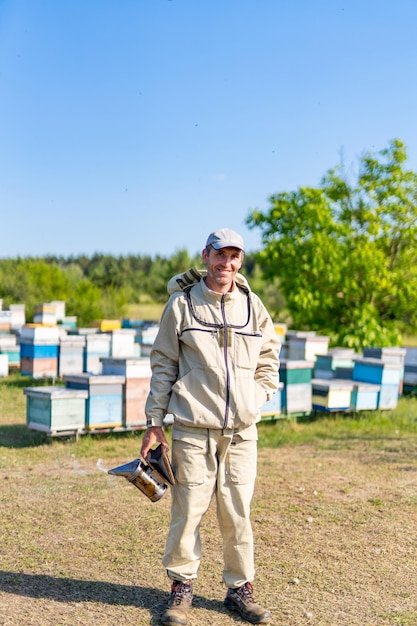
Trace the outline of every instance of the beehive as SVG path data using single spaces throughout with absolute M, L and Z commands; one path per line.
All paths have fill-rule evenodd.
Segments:
M 116 329 L 109 333 L 111 338 L 110 347 L 110 356 L 116 358 L 132 358 L 134 355 L 134 351 L 136 331 L 133 329 Z
M 377 410 L 379 401 L 380 385 L 362 382 L 352 381 L 353 387 L 351 397 L 351 409 L 356 411 L 365 410 Z
M 8 355 L 6 354 L 0 354 L 0 378 L 4 378 L 8 376 L 9 374 L 9 364 Z
M 85 425 L 86 429 L 113 428 L 122 426 L 123 384 L 125 380 L 123 376 L 114 376 L 83 373 L 78 375 L 65 375 L 64 379 L 67 387 L 71 389 L 82 389 L 88 391 Z
M 102 368 L 101 357 L 110 357 L 110 346 L 111 338 L 109 334 L 105 333 L 91 333 L 85 335 L 86 342 L 84 349 L 84 362 L 83 371 L 89 373 L 98 374 L 102 374 Z
M 380 389 L 378 399 L 378 409 L 392 409 L 397 406 L 401 380 L 401 376 L 403 368 L 400 364 L 396 363 L 387 362 L 377 358 L 362 357 L 354 359 L 353 380 L 360 382 L 365 382 L 380 385 Z
M 314 378 L 327 379 L 337 378 L 336 372 L 342 368 L 349 368 L 353 369 L 353 359 L 355 355 L 355 350 L 338 348 L 334 348 L 329 350 L 327 354 L 317 355 L 314 366 Z
M 363 357 L 380 359 L 387 363 L 391 363 L 396 364 L 400 367 L 399 394 L 403 392 L 404 375 L 405 357 L 407 352 L 405 348 L 393 346 L 395 347 L 371 348 L 363 348 Z
M 11 304 L 9 308 L 11 313 L 11 329 L 20 330 L 24 326 L 26 322 L 25 305 L 23 304 Z
M 0 310 L 0 333 L 1 331 L 5 331 L 7 332 L 11 330 L 12 324 L 12 316 L 11 311 L 6 311 Z
M 147 397 L 149 393 L 151 374 L 150 359 L 102 358 L 103 371 L 103 375 L 119 375 L 124 377 L 125 381 L 123 385 L 123 412 L 122 421 L 124 426 L 146 426 L 145 406 Z
M 354 358 L 353 380 L 372 383 L 375 384 L 389 384 L 398 386 L 401 378 L 401 365 L 394 363 L 384 361 L 380 359 L 364 357 Z
M 34 378 L 39 378 L 48 377 L 55 378 L 58 374 L 58 355 L 59 331 L 57 327 L 48 327 L 36 324 L 30 324 L 22 327 L 20 334 L 20 369 L 22 375 L 28 375 Z
M 99 320 L 95 320 L 91 323 L 91 327 L 98 328 L 100 332 L 104 333 L 110 331 L 121 328 L 121 321 L 117 319 L 101 319 Z
M 21 342 L 23 341 L 32 342 L 40 344 L 53 344 L 58 345 L 59 341 L 59 329 L 55 326 L 51 327 L 38 324 L 26 324 L 21 328 L 20 335 Z
M 288 354 L 288 358 L 292 360 L 302 360 L 315 361 L 318 354 L 328 354 L 329 337 L 316 335 L 315 333 L 305 333 L 301 334 L 299 332 L 293 335 L 287 333 Z
M 83 373 L 84 369 L 84 352 L 86 340 L 85 341 L 85 336 L 79 336 L 75 335 L 71 336 L 61 336 L 59 344 L 59 356 L 58 371 L 60 378 L 67 374 L 74 374 Z
M 286 385 L 305 383 L 309 383 L 311 382 L 314 365 L 312 361 L 299 360 L 281 359 L 280 364 L 280 380 Z
M 314 364 L 312 361 L 298 360 L 282 359 L 280 363 L 280 380 L 284 385 L 281 396 L 283 412 L 287 414 L 308 413 L 312 411 L 312 394 L 311 381 Z
M 58 374 L 58 358 L 54 357 L 48 358 L 30 358 L 20 357 L 20 370 L 22 375 L 29 376 L 33 378 L 56 378 Z
M 52 434 L 62 431 L 76 431 L 83 430 L 85 425 L 86 405 L 88 394 L 88 390 L 72 389 L 60 386 L 45 386 L 43 387 L 35 387 L 25 388 L 24 392 L 27 397 L 26 410 L 26 422 L 28 427 L 34 430 L 39 430 Z
M 7 355 L 8 358 L 9 368 L 20 368 L 20 346 L 16 345 L 14 346 L 5 346 L 0 349 L 0 354 Z
M 264 404 L 261 409 L 261 417 L 266 417 L 270 416 L 277 417 L 281 415 L 282 409 L 282 392 L 284 387 L 284 383 L 279 383 L 277 392 L 273 396 L 270 400 L 265 403 Z
M 55 304 L 48 303 L 44 303 L 35 306 L 34 318 L 34 323 L 46 325 L 57 325 L 57 308 Z
M 346 411 L 350 409 L 351 405 L 351 396 L 353 385 L 350 381 L 334 379 L 329 380 L 323 379 L 318 379 L 314 378 L 312 381 L 312 405 L 315 410 L 328 412 L 335 411 Z

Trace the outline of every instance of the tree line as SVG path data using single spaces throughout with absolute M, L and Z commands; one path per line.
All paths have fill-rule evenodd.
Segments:
M 23 257 L 0 259 L 0 296 L 3 300 L 3 308 L 7 308 L 10 304 L 25 304 L 26 319 L 32 321 L 36 305 L 57 300 L 64 300 L 66 304 L 66 316 L 77 316 L 78 326 L 88 326 L 93 320 L 104 319 L 119 319 L 124 317 L 127 305 L 149 302 L 163 305 L 168 300 L 167 283 L 171 277 L 192 267 L 203 268 L 200 255 L 191 257 L 186 250 L 179 250 L 170 257 L 141 255 L 114 256 L 109 254 L 97 253 L 91 256 L 83 255 L 66 257 L 49 255 L 44 257 Z M 275 308 L 278 298 L 271 289 L 262 286 L 261 274 L 253 253 L 245 257 L 245 268 L 242 270 L 268 299 Z
M 247 226 L 261 230 L 262 248 L 258 253 L 245 255 L 243 270 L 252 288 L 262 299 L 276 322 L 282 321 L 299 330 L 313 330 L 330 337 L 332 344 L 360 349 L 366 346 L 380 347 L 401 344 L 403 334 L 417 334 L 417 173 L 406 169 L 407 151 L 404 143 L 396 139 L 378 153 L 367 152 L 360 158 L 354 175 L 341 163 L 327 172 L 317 187 L 303 187 L 270 195 L 268 209 L 251 209 L 246 218 Z M 89 324 L 92 320 L 122 318 L 127 305 L 149 301 L 162 305 L 168 300 L 167 283 L 172 276 L 191 267 L 203 268 L 200 257 L 191 257 L 184 248 L 170 257 L 133 255 L 117 256 L 97 253 L 90 257 L 86 256 L 0 259 L 0 296 L 5 304 L 25 303 L 28 318 L 32 317 L 36 304 L 53 300 L 66 300 L 66 315 L 76 315 L 80 326 Z

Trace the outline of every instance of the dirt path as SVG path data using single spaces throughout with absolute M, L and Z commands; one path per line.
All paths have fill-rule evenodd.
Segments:
M 351 441 L 348 449 L 309 446 L 260 451 L 257 489 L 253 504 L 253 522 L 256 540 L 257 577 L 255 583 L 256 598 L 273 612 L 272 625 L 293 626 L 408 626 L 417 624 L 417 459 L 415 442 L 386 441 L 379 450 L 365 442 Z M 154 504 L 128 483 L 99 471 L 93 458 L 78 459 L 53 450 L 28 469 L 17 452 L 14 462 L 0 463 L 0 540 L 0 625 L 5 626 L 66 626 L 70 625 L 109 626 L 156 625 L 167 600 L 168 582 L 160 562 L 169 515 L 169 494 Z M 213 505 L 204 520 L 203 534 L 204 558 L 195 588 L 195 607 L 190 617 L 189 626 L 229 626 L 243 621 L 227 613 L 222 605 L 224 590 L 221 583 L 221 544 Z M 117 451 L 110 449 L 104 462 L 108 468 L 121 463 Z

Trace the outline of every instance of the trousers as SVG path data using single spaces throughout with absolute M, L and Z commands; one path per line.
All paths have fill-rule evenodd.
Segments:
M 257 425 L 238 431 L 232 429 L 222 430 L 187 427 L 174 424 L 172 435 L 172 463 L 177 483 L 171 487 L 171 520 L 163 560 L 170 580 L 185 580 L 197 578 L 202 555 L 200 528 L 202 520 L 214 496 L 216 500 L 216 511 L 223 544 L 223 581 L 227 587 L 238 587 L 253 579 L 255 574 L 253 535 L 250 519 L 250 508 L 253 495 L 257 468 Z

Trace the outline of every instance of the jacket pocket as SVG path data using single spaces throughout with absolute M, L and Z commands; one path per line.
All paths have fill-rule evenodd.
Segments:
M 237 423 L 249 425 L 259 420 L 260 416 L 260 410 L 267 399 L 267 393 L 257 382 L 254 378 L 252 372 L 243 371 L 239 371 L 236 378 L 236 387 L 234 391 L 234 399 L 236 406 L 236 415 Z

